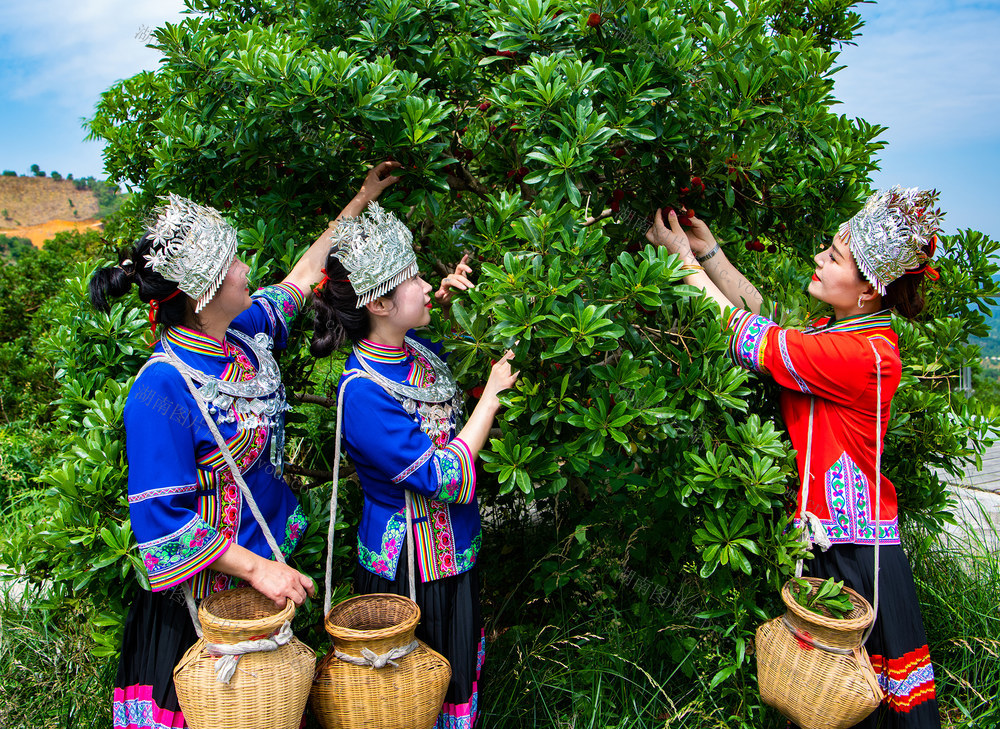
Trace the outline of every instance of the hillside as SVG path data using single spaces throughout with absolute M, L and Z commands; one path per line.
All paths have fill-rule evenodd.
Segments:
M 43 224 L 56 220 L 79 221 L 98 218 L 99 200 L 92 189 L 77 189 L 76 181 L 56 180 L 46 177 L 21 177 L 0 176 L 0 232 L 13 234 L 18 228 Z

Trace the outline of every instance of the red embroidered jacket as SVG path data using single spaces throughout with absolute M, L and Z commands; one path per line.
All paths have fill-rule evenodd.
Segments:
M 742 367 L 772 377 L 782 386 L 781 407 L 792 444 L 796 448 L 799 474 L 805 466 L 811 396 L 815 398 L 813 437 L 807 510 L 821 520 L 832 543 L 872 544 L 875 540 L 874 522 L 876 435 L 877 372 L 875 350 L 881 359 L 882 423 L 877 443 L 882 444 L 889 420 L 891 400 L 901 380 L 901 363 L 889 311 L 853 317 L 825 326 L 829 320 L 821 320 L 816 328 L 804 332 L 781 328 L 769 319 L 744 310 L 735 310 L 729 318 L 731 359 Z M 881 480 L 880 541 L 885 544 L 899 543 L 896 491 L 884 474 Z M 794 521 L 798 527 L 802 509 L 802 493 L 800 484 Z

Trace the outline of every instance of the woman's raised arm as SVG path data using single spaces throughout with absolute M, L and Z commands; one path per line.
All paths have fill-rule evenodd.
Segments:
M 329 233 L 344 217 L 358 217 L 370 201 L 377 200 L 386 188 L 401 178 L 388 174 L 393 170 L 403 166 L 398 162 L 388 160 L 369 170 L 365 180 L 357 194 L 320 235 L 294 266 L 284 281 L 296 285 L 308 299 L 312 294 L 312 287 L 322 279 L 322 271 L 330 248 Z

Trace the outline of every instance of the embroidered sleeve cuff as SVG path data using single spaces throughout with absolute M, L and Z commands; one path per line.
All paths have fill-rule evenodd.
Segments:
M 175 532 L 161 539 L 139 545 L 152 590 L 161 591 L 184 581 L 207 567 L 225 552 L 232 542 L 199 517 L 195 516 L 192 520 Z
M 274 309 L 284 324 L 286 330 L 305 303 L 305 297 L 303 293 L 296 285 L 289 282 L 284 282 L 262 288 L 255 292 L 254 296 L 264 299 L 272 304 Z
M 433 461 L 440 485 L 436 499 L 443 502 L 461 504 L 470 504 L 475 497 L 476 476 L 473 458 L 468 446 L 460 438 L 455 438 L 447 445 L 434 453 Z
M 746 369 L 767 374 L 763 363 L 768 330 L 777 326 L 773 321 L 743 309 L 735 309 L 730 316 L 727 325 L 730 332 L 728 351 L 729 356 L 735 364 Z

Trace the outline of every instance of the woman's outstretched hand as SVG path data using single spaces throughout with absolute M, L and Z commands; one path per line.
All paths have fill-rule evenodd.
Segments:
M 453 289 L 466 290 L 473 288 L 474 284 L 467 276 L 472 273 L 472 268 L 468 265 L 469 255 L 465 254 L 455 268 L 454 272 L 443 278 L 439 287 L 434 296 L 436 301 L 443 306 L 450 306 L 453 296 Z
M 369 202 L 377 199 L 387 187 L 400 180 L 400 176 L 393 176 L 389 174 L 394 170 L 402 167 L 402 164 L 396 161 L 385 161 L 374 167 L 369 169 L 365 179 L 358 193 L 357 197 Z
M 508 350 L 493 366 L 489 377 L 484 389 L 481 401 L 495 401 L 499 405 L 498 395 L 505 390 L 512 388 L 519 376 L 519 371 L 513 372 L 510 363 L 513 356 L 513 350 Z
M 689 222 L 686 232 L 691 248 L 696 256 L 703 256 L 715 248 L 717 242 L 707 224 L 703 221 L 695 216 L 695 211 L 691 209 L 684 210 L 685 217 Z
M 669 228 L 664 224 L 662 213 L 659 209 L 654 217 L 653 225 L 646 233 L 646 239 L 655 245 L 665 247 L 672 253 L 677 255 L 685 261 L 694 262 L 695 257 L 690 240 L 682 228 L 675 211 L 671 209 L 668 216 Z

